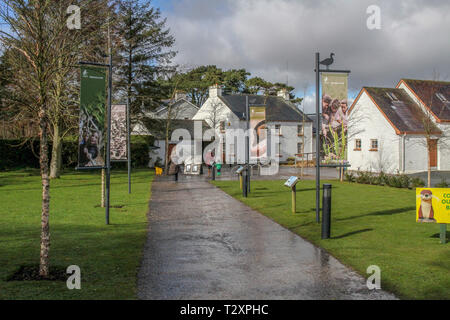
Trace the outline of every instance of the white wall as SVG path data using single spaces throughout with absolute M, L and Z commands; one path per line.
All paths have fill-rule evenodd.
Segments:
M 366 92 L 363 92 L 360 97 L 349 116 L 348 135 L 348 159 L 351 166 L 348 170 L 356 170 L 378 172 L 382 171 L 386 173 L 395 173 L 399 170 L 400 158 L 400 136 L 398 136 L 393 128 L 369 97 Z M 378 151 L 369 151 L 371 139 L 378 139 Z M 355 151 L 355 139 L 361 139 L 361 151 Z
M 418 135 L 405 135 L 405 173 L 411 173 L 423 171 L 426 171 L 428 166 L 428 159 L 426 142 L 426 138 L 422 136 Z

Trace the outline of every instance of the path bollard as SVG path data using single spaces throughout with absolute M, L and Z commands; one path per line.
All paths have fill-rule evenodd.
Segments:
M 248 183 L 247 174 L 245 170 L 244 169 L 243 180 L 243 187 L 242 189 L 243 193 L 243 197 L 247 198 L 247 193 L 248 189 L 247 184 Z
M 292 188 L 292 213 L 295 214 L 296 212 L 296 186 L 295 184 Z
M 331 223 L 331 193 L 332 185 L 330 184 L 324 184 L 323 187 L 323 193 L 322 214 L 322 239 L 329 239 L 330 237 Z
M 212 179 L 214 182 L 215 178 L 215 167 L 216 169 L 215 164 L 214 162 L 212 165 L 212 169 L 211 167 L 212 171 Z
M 239 174 L 240 185 L 240 189 L 243 190 L 243 180 L 242 173 Z

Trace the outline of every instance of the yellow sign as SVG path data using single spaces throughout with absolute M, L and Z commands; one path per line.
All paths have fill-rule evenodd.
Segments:
M 450 188 L 416 188 L 416 222 L 434 222 L 444 224 L 450 223 Z

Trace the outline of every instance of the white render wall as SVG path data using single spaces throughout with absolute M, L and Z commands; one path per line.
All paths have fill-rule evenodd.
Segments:
M 360 97 L 349 116 L 348 135 L 348 159 L 351 166 L 349 170 L 356 170 L 376 172 L 397 173 L 400 169 L 400 141 L 401 137 L 397 135 L 393 128 L 369 97 L 366 92 L 363 92 Z M 372 138 L 378 140 L 378 151 L 369 151 Z M 361 139 L 361 151 L 355 151 L 355 139 Z
M 428 167 L 428 153 L 426 144 L 426 140 L 423 136 L 417 135 L 405 135 L 405 173 L 411 173 L 423 171 L 426 171 Z
M 211 127 L 214 123 L 212 114 L 215 114 L 216 130 L 219 136 L 224 135 L 218 131 L 219 122 L 224 120 L 226 129 L 246 129 L 246 121 L 240 120 L 218 97 L 209 97 L 194 117 L 193 120 L 205 120 Z M 302 136 L 298 136 L 298 130 L 297 126 L 303 122 L 295 122 L 280 121 L 276 122 L 267 122 L 267 128 L 269 134 L 271 129 L 275 129 L 275 125 L 281 125 L 281 135 L 278 140 L 281 144 L 281 157 L 278 158 L 280 162 L 285 162 L 288 158 L 293 157 L 297 154 L 297 143 L 302 142 Z M 313 152 L 312 130 L 312 122 L 305 122 L 304 135 L 305 133 L 305 142 L 304 152 L 309 153 Z M 230 161 L 236 161 L 239 163 L 243 163 L 244 159 L 231 158 Z M 244 144 L 245 140 L 236 142 Z M 230 148 L 228 144 L 233 142 L 227 142 L 227 148 Z M 235 150 L 239 147 L 235 146 Z M 239 154 L 237 151 L 235 154 Z

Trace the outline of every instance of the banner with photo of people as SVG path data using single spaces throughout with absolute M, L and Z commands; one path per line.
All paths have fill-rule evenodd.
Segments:
M 326 163 L 333 163 L 340 162 L 346 158 L 346 145 L 348 118 L 348 74 L 332 73 L 323 72 L 322 75 L 322 108 L 321 131 L 321 146 L 322 160 Z
M 266 118 L 266 108 L 263 106 L 250 106 L 249 109 L 250 112 L 249 123 L 250 130 L 252 134 L 250 136 L 250 159 L 255 160 L 262 160 L 267 158 L 267 140 L 266 133 L 267 135 Z
M 127 122 L 127 105 L 111 105 L 111 143 L 110 150 L 111 160 L 115 161 L 128 159 L 127 144 L 128 135 Z
M 105 166 L 105 143 L 106 145 L 105 130 L 106 102 L 106 70 L 103 68 L 88 66 L 81 66 L 81 73 L 80 109 L 79 126 L 79 143 L 78 168 L 97 168 Z

